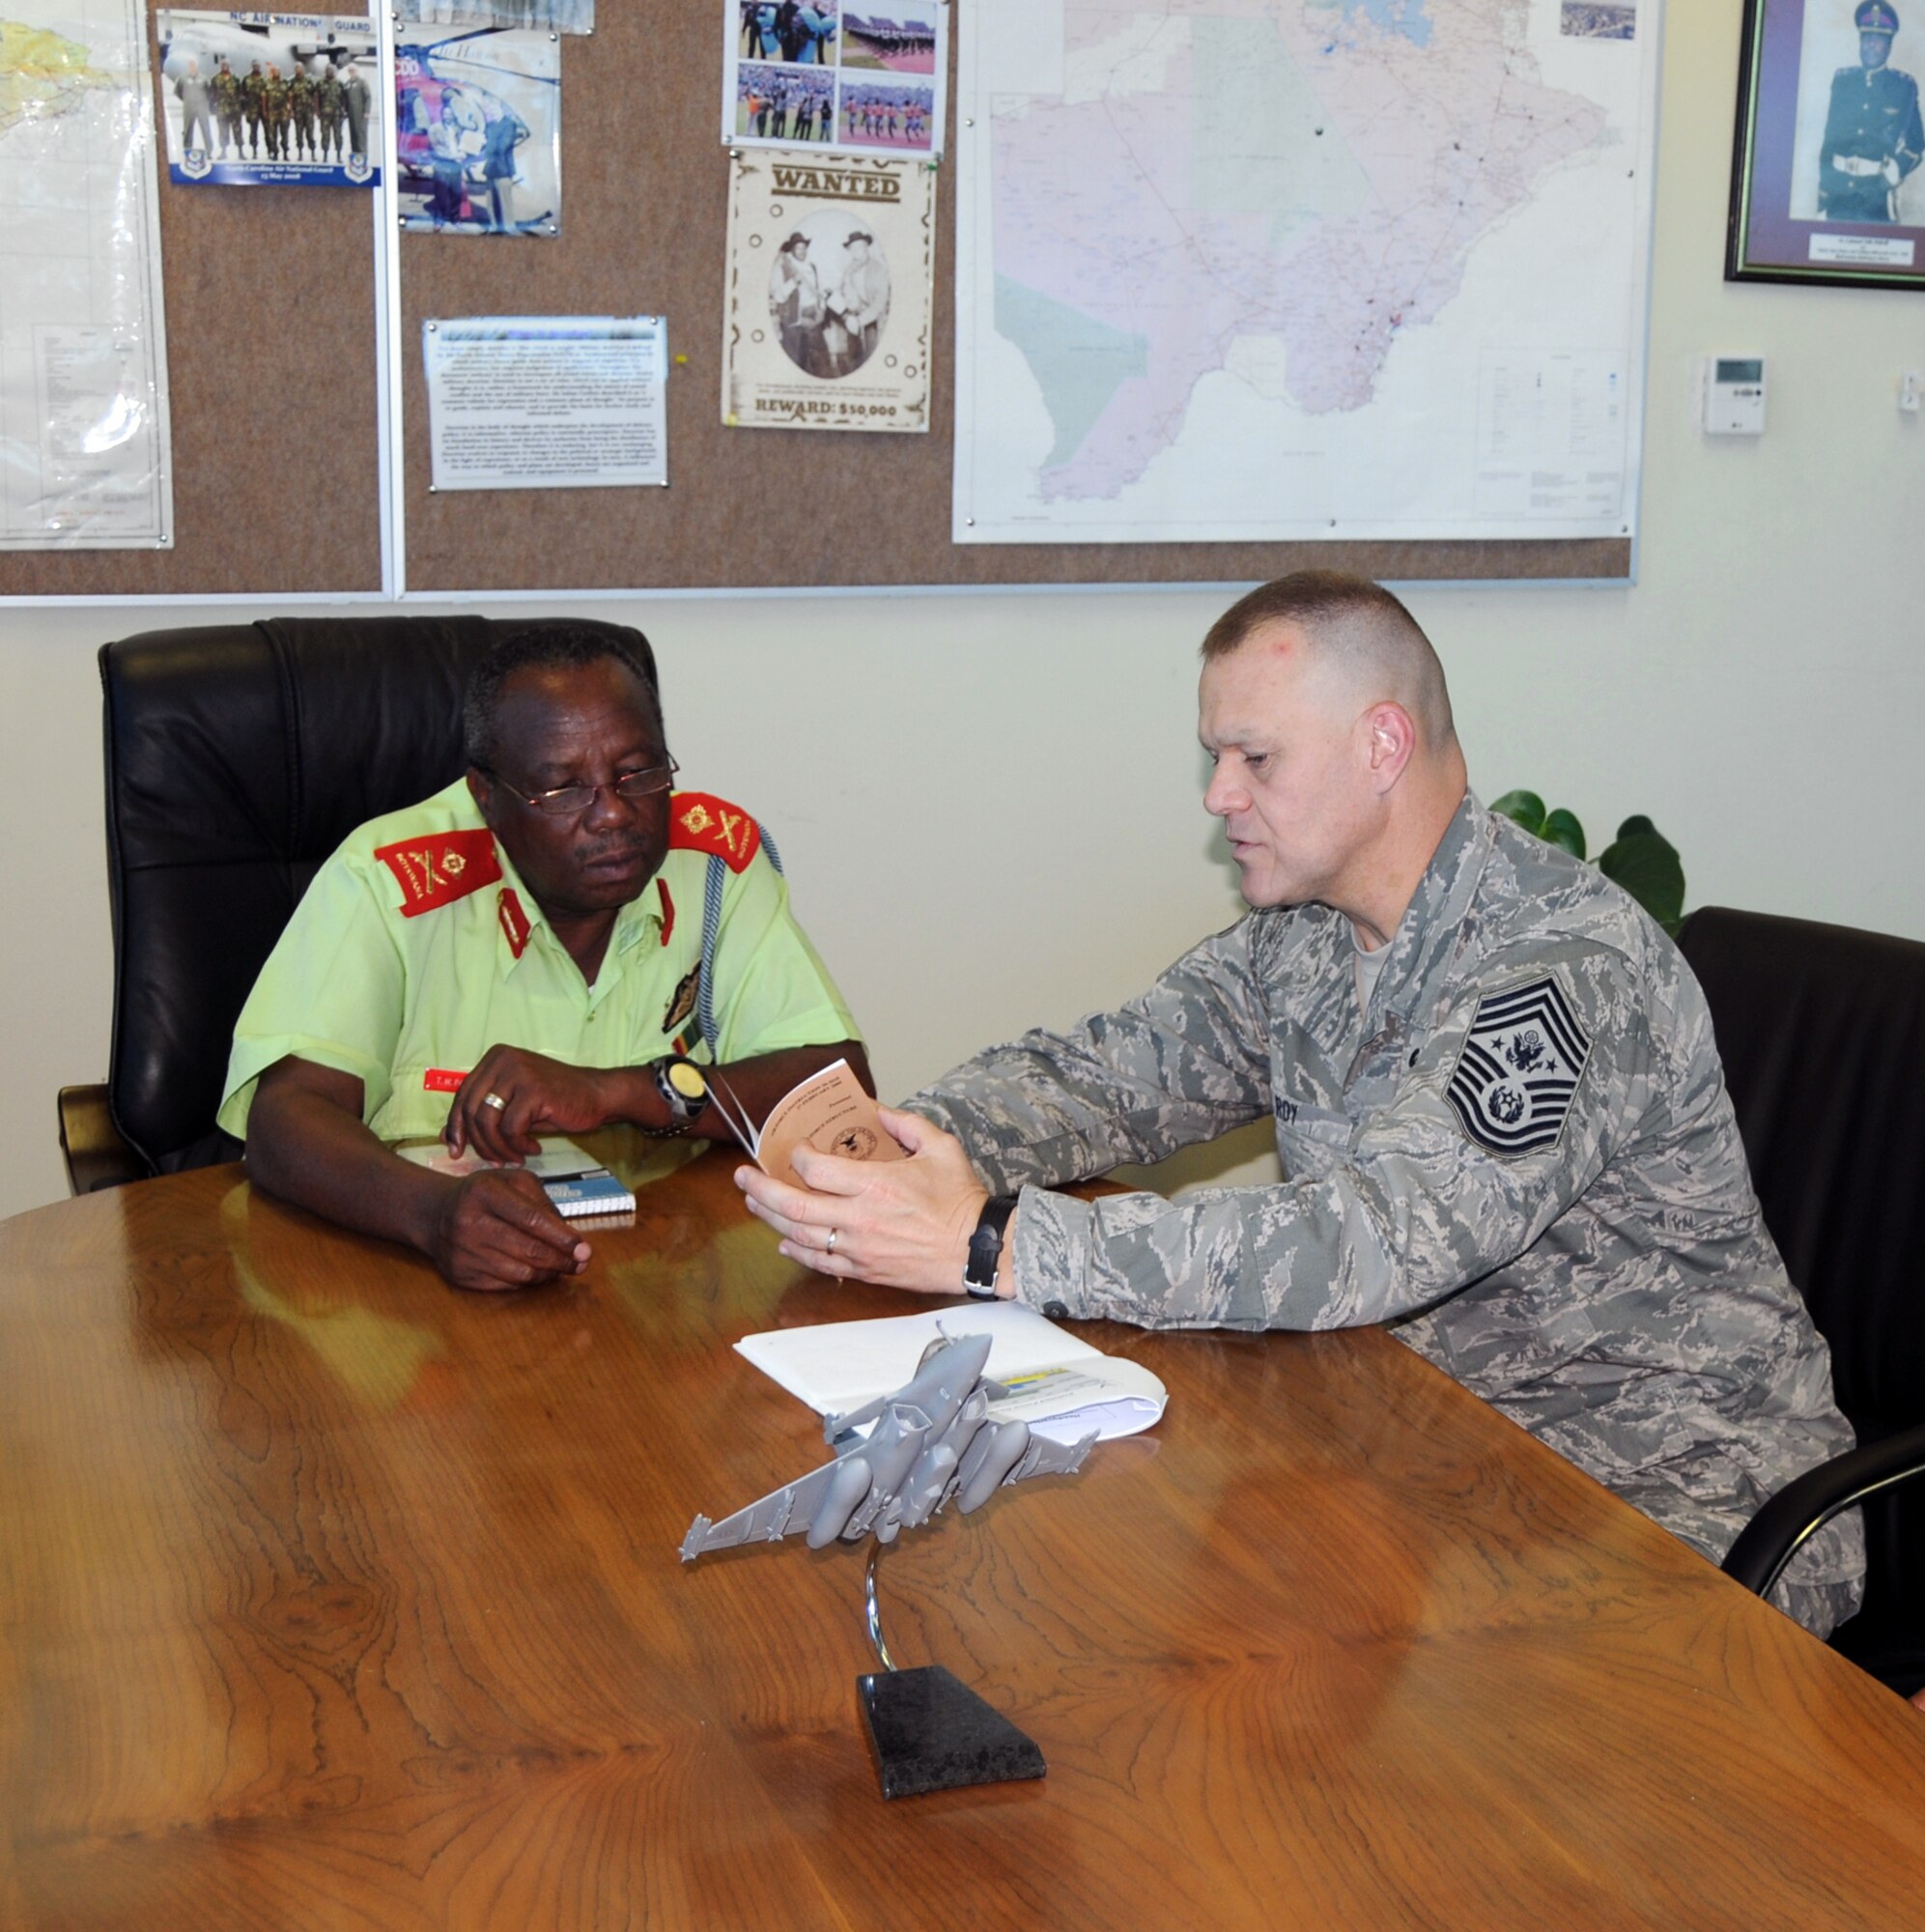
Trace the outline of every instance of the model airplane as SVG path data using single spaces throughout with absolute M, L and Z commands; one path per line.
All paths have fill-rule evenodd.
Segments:
M 836 1459 L 717 1523 L 698 1514 L 681 1547 L 682 1560 L 751 1541 L 776 1541 L 802 1531 L 813 1549 L 838 1539 L 856 1541 L 870 1533 L 886 1546 L 904 1528 L 920 1527 L 953 1497 L 964 1514 L 978 1508 L 1000 1487 L 1038 1475 L 1076 1472 L 1096 1434 L 1066 1446 L 1033 1435 L 1024 1421 L 991 1422 L 988 1405 L 1003 1389 L 982 1378 L 992 1337 L 981 1335 L 944 1340 L 933 1347 L 909 1382 L 893 1393 L 825 1423 L 825 1437 L 837 1448 Z M 866 1436 L 856 1433 L 873 1422 Z

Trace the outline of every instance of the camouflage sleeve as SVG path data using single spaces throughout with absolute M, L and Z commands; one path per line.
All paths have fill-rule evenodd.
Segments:
M 1164 974 L 1147 993 L 1117 1011 L 1090 1015 L 1063 1035 L 1038 1030 L 976 1057 L 902 1104 L 960 1137 L 983 1184 L 1002 1194 L 1028 1183 L 1047 1186 L 1096 1176 L 1123 1162 L 1151 1162 L 1267 1115 L 1271 1105 L 1265 1004 L 1253 970 L 1246 920 L 1192 950 Z
M 1540 1238 L 1597 1179 L 1653 1102 L 1655 1057 L 1648 1016 L 1621 954 L 1599 949 L 1574 949 L 1551 971 L 1584 1053 L 1552 1140 L 1518 1150 L 1499 1151 L 1502 1129 L 1466 1105 L 1460 1064 L 1475 1049 L 1492 1001 L 1547 976 L 1542 959 L 1470 989 L 1421 1049 L 1394 1102 L 1357 1124 L 1331 1161 L 1273 1187 L 1198 1190 L 1179 1201 L 1135 1192 L 1086 1203 L 1026 1185 L 1013 1228 L 1018 1298 L 1082 1319 L 1112 1319 L 1149 1327 L 1328 1328 L 1385 1321 L 1423 1309 L 1507 1264 Z

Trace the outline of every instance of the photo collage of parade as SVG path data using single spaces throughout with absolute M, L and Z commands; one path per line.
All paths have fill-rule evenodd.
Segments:
M 841 0 L 734 0 L 736 42 L 725 104 L 726 134 L 742 145 L 816 146 L 853 154 L 936 154 L 942 142 L 945 8 L 930 0 L 857 0 L 853 8 Z

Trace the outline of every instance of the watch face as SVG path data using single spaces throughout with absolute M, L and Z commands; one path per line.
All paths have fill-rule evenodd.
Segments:
M 686 1101 L 700 1102 L 707 1097 L 707 1084 L 699 1068 L 686 1060 L 677 1060 L 670 1063 L 666 1070 L 666 1079 L 675 1092 Z

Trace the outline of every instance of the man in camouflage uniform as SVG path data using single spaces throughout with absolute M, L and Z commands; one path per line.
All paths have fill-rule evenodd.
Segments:
M 249 156 L 257 159 L 261 156 L 263 130 L 266 115 L 267 80 L 262 69 L 262 62 L 252 61 L 249 73 L 240 83 L 241 108 L 247 122 Z
M 291 114 L 288 83 L 282 78 L 277 65 L 269 64 L 263 90 L 262 110 L 269 159 L 288 159 L 288 135 Z
M 315 83 L 303 65 L 297 62 L 288 83 L 288 102 L 293 153 L 291 158 L 314 158 L 316 155 Z
M 913 1157 L 880 1166 L 801 1154 L 807 1192 L 744 1168 L 737 1179 L 788 1255 L 825 1272 L 947 1294 L 970 1284 L 1062 1316 L 1157 1326 L 1318 1329 L 1385 1321 L 1426 1357 L 1714 1561 L 1769 1494 L 1853 1441 L 1832 1398 L 1828 1356 L 1760 1217 L 1701 992 L 1673 942 L 1602 874 L 1490 814 L 1468 790 L 1441 667 L 1404 608 L 1375 584 L 1309 571 L 1255 591 L 1215 624 L 1204 644 L 1200 734 L 1216 766 L 1204 805 L 1224 821 L 1251 913 L 1187 954 L 1124 1009 L 982 1053 L 884 1118 Z M 1050 1189 L 1126 1162 L 1150 1162 L 1268 1116 L 1287 1176 L 1281 1185 L 1076 1200 Z M 1862 1590 L 1862 1530 L 1855 1516 L 1836 1518 L 1797 1558 L 1776 1600 L 1821 1634 L 1855 1608 Z
M 339 162 L 342 156 L 346 113 L 345 95 L 336 70 L 330 63 L 315 85 L 315 109 L 318 121 L 322 157 Z
M 222 55 L 211 87 L 223 156 L 231 157 L 241 143 L 241 81 L 233 73 L 228 56 Z

